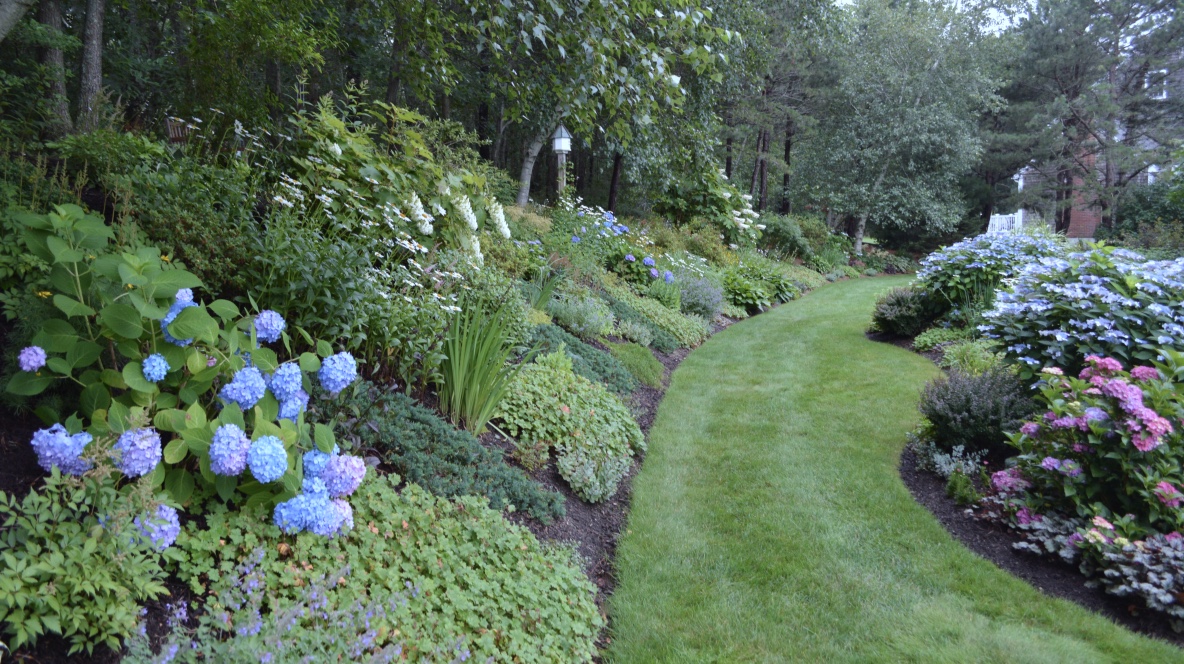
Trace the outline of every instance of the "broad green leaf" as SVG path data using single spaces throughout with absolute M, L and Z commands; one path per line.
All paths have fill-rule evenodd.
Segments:
M 164 487 L 174 500 L 180 503 L 185 503 L 191 497 L 195 484 L 193 477 L 187 470 L 181 469 L 172 469 L 167 472 Z
M 124 380 L 120 372 L 113 369 L 104 369 L 101 374 L 101 378 L 102 382 L 110 387 L 117 389 L 128 389 L 128 385 Z
M 102 347 L 95 343 L 83 340 L 78 342 L 67 352 L 66 359 L 66 363 L 72 368 L 87 367 L 94 363 L 98 358 L 102 352 Z
M 79 406 L 84 415 L 91 416 L 94 411 L 108 408 L 111 403 L 111 399 L 110 394 L 105 386 L 99 382 L 88 385 L 81 393 L 79 399 Z
M 128 407 L 119 401 L 113 401 L 111 405 L 108 409 L 108 422 L 113 432 L 118 433 L 122 433 L 130 428 L 128 422 L 130 415 L 130 411 Z
M 204 307 L 194 306 L 182 310 L 168 327 L 170 334 L 177 339 L 201 339 L 212 342 L 216 338 L 219 327 L 217 323 L 209 314 Z
M 168 432 L 180 432 L 186 429 L 186 412 L 178 409 L 167 409 L 158 411 L 154 418 L 154 424 L 158 429 Z
M 46 238 L 46 245 L 56 261 L 60 263 L 76 263 L 82 261 L 85 256 L 81 251 L 71 248 L 67 242 L 61 238 L 55 235 L 51 235 Z
M 44 372 L 40 375 L 36 373 L 22 371 L 13 375 L 7 386 L 7 391 L 13 394 L 27 396 L 33 396 L 41 393 L 54 381 L 53 377 Z
M 331 345 L 326 341 L 322 340 L 318 340 L 316 346 L 317 354 L 322 358 L 326 358 L 332 355 L 333 351 Z
M 122 370 L 122 376 L 130 389 L 148 394 L 152 394 L 156 392 L 157 388 L 156 384 L 149 381 L 143 376 L 142 364 L 139 360 L 128 363 Z
M 320 368 L 321 364 L 320 358 L 316 354 L 309 352 L 305 352 L 300 355 L 299 360 L 299 365 L 302 371 L 309 373 L 317 372 Z
M 48 352 L 64 353 L 69 351 L 79 340 L 78 334 L 70 323 L 61 319 L 50 319 L 43 324 L 40 331 L 34 337 L 31 343 L 41 347 Z
M 47 368 L 55 372 L 64 376 L 70 376 L 72 373 L 72 368 L 66 360 L 60 357 L 50 357 L 47 361 Z
M 207 305 L 212 312 L 224 321 L 229 321 L 238 318 L 240 314 L 238 307 L 233 303 L 227 300 L 219 299 Z
M 170 441 L 165 447 L 163 453 L 164 461 L 169 464 L 176 464 L 181 462 L 189 452 L 189 448 L 186 441 L 182 438 L 178 437 Z
M 320 423 L 314 424 L 314 440 L 319 450 L 326 453 L 330 453 L 336 443 L 332 427 Z
M 116 334 L 127 339 L 139 339 L 144 331 L 143 319 L 135 309 L 127 304 L 117 303 L 105 306 L 100 313 L 99 320 Z
M 239 481 L 239 477 L 218 476 L 215 485 L 217 492 L 224 501 L 229 501 L 234 495 Z
M 59 294 L 55 294 L 53 298 L 54 305 L 69 317 L 82 316 L 93 316 L 96 312 L 90 307 L 69 296 Z

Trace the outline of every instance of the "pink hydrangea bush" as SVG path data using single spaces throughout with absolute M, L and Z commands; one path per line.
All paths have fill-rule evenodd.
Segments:
M 1184 473 L 1181 469 L 1184 462 L 1184 402 L 1169 376 L 1176 375 L 1175 360 L 1168 356 L 1168 365 L 1132 367 L 1129 371 L 1116 359 L 1090 355 L 1078 377 L 1065 376 L 1060 370 L 1047 369 L 1041 373 L 1039 401 L 1045 412 L 1010 436 L 1010 443 L 1019 450 L 1014 476 L 992 481 L 1001 493 L 1013 492 L 1015 482 L 1031 483 L 1023 502 L 1036 514 L 1053 510 L 1087 519 L 1097 516 L 1127 515 L 1134 535 L 1171 532 L 1184 528 Z

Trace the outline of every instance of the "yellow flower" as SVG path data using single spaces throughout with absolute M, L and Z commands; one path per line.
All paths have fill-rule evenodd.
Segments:
M 38 293 L 37 291 L 37 296 L 44 299 L 44 298 L 48 298 L 52 296 L 54 294 L 50 291 L 39 291 Z
M 161 258 L 162 261 L 167 263 L 171 261 L 170 257 L 167 255 L 162 255 Z

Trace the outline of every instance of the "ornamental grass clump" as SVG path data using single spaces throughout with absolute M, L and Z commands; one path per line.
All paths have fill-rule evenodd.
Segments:
M 506 308 L 500 307 L 489 316 L 478 307 L 462 305 L 462 310 L 453 321 L 446 336 L 444 347 L 445 359 L 441 364 L 440 375 L 436 382 L 439 392 L 441 410 L 455 423 L 460 423 L 474 433 L 482 433 L 521 366 L 506 364 L 514 348 L 507 338 L 508 316 Z
M 1043 369 L 1038 399 L 1044 414 L 1022 425 L 1010 438 L 1011 445 L 1019 451 L 1017 467 L 1031 487 L 1025 500 L 1029 509 L 1036 513 L 1054 510 L 1087 519 L 1099 516 L 1122 524 L 1127 537 L 1171 532 L 1184 528 L 1184 517 L 1179 492 L 1184 486 L 1184 440 L 1179 427 L 1184 418 L 1184 401 L 1172 378 L 1184 361 L 1184 355 L 1168 351 L 1168 363 L 1155 366 L 1138 365 L 1128 371 L 1114 358 L 1087 356 L 1087 366 L 1078 377 L 1067 376 L 1058 368 Z
M 1147 261 L 1133 252 L 1094 244 L 1087 251 L 1073 253 L 1063 258 L 1048 257 L 1031 264 L 1019 274 L 1010 291 L 1001 291 L 993 308 L 982 315 L 988 323 L 980 327 L 988 337 L 997 339 L 1011 360 L 1021 364 L 1029 375 L 1042 367 L 1057 366 L 1074 375 L 1084 367 L 1086 355 L 1108 356 L 1128 365 L 1159 359 L 1161 349 L 1184 351 L 1184 259 L 1163 262 Z

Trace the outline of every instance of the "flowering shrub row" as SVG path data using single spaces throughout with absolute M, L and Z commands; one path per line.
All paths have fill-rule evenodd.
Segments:
M 1058 366 L 1074 374 L 1082 368 L 1088 355 L 1110 356 L 1128 364 L 1159 359 L 1161 349 L 1184 350 L 1184 259 L 1166 262 L 1146 262 L 1136 253 L 1097 245 L 1084 252 L 1073 253 L 1064 258 L 1046 257 L 1028 265 L 1015 281 L 1010 292 L 1002 290 L 993 309 L 983 314 L 989 323 L 980 328 L 990 337 L 998 339 L 1010 358 L 1029 367 L 1029 372 L 1042 366 Z
M 988 304 L 992 301 L 995 289 L 1006 279 L 1014 276 L 1024 267 L 1038 258 L 1052 256 L 1059 252 L 1059 244 L 1052 239 L 1012 233 L 991 233 L 969 238 L 930 254 L 922 261 L 917 276 L 920 287 L 936 297 L 947 309 L 953 307 L 971 307 Z

